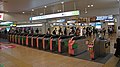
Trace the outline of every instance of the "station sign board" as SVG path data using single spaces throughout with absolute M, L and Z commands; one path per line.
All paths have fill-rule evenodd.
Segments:
M 40 16 L 31 17 L 29 18 L 30 22 L 32 20 L 40 20 L 47 19 L 58 18 L 62 17 L 75 16 L 80 15 L 80 13 L 77 9 L 77 11 L 72 11 L 59 13 L 46 15 Z

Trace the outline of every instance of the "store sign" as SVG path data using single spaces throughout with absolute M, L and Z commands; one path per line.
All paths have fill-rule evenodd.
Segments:
M 0 13 L 0 20 L 4 20 L 3 19 L 4 14 L 2 13 Z
M 106 16 L 97 16 L 97 19 L 95 20 L 107 20 L 105 21 L 113 20 L 113 15 L 110 15 Z
M 68 11 L 70 12 L 65 12 L 53 14 L 46 15 L 40 16 L 30 17 L 29 20 L 38 20 L 47 19 L 54 18 L 63 17 L 72 16 L 76 16 L 80 14 L 80 12 L 78 11 Z

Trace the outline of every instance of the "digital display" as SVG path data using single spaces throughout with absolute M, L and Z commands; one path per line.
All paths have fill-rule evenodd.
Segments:
M 113 20 L 113 15 L 110 15 L 106 16 L 97 16 L 97 19 L 95 20 L 105 20 L 106 21 Z

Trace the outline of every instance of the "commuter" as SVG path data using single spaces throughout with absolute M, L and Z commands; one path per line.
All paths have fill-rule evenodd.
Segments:
M 117 57 L 120 57 L 120 38 L 117 38 L 116 41 L 117 42 L 116 45 L 116 50 L 114 55 Z
M 62 29 L 61 27 L 59 30 L 59 35 L 62 35 L 63 34 Z
M 34 34 L 34 31 L 32 27 L 31 32 L 31 34 Z
M 84 27 L 83 29 L 82 33 L 83 31 L 83 36 L 86 36 L 86 29 Z
M 38 34 L 39 32 L 38 27 L 35 32 Z
M 108 34 L 110 37 L 110 30 L 108 26 Z
M 47 34 L 51 34 L 50 28 L 48 28 Z
M 67 28 L 65 27 L 64 31 L 64 35 L 67 35 Z
M 5 29 L 4 32 L 4 34 L 7 34 L 7 29 Z
M 106 33 L 106 29 L 104 28 L 103 28 L 103 33 L 104 37 Z
M 76 31 L 75 35 L 78 36 L 80 35 L 80 31 L 78 27 L 76 30 Z
M 55 28 L 52 33 L 54 34 L 52 35 L 56 35 L 57 33 L 57 28 Z
M 90 27 L 89 29 L 89 35 L 91 38 L 92 35 L 92 31 Z
M 87 27 L 86 30 L 86 35 L 89 36 L 89 27 Z

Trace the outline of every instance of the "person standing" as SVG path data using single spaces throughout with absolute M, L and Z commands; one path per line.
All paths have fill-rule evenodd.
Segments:
M 120 57 L 120 38 L 117 38 L 116 41 L 117 42 L 116 45 L 116 50 L 114 55 L 117 57 Z
M 67 35 L 67 28 L 65 27 L 64 31 L 64 35 Z
M 35 32 L 38 34 L 39 32 L 38 27 Z
M 103 33 L 105 37 L 106 31 L 106 30 L 107 29 L 103 28 Z
M 55 28 L 52 33 L 54 34 L 52 35 L 56 35 L 57 33 L 57 28 Z
M 50 28 L 48 28 L 47 34 L 51 34 Z

